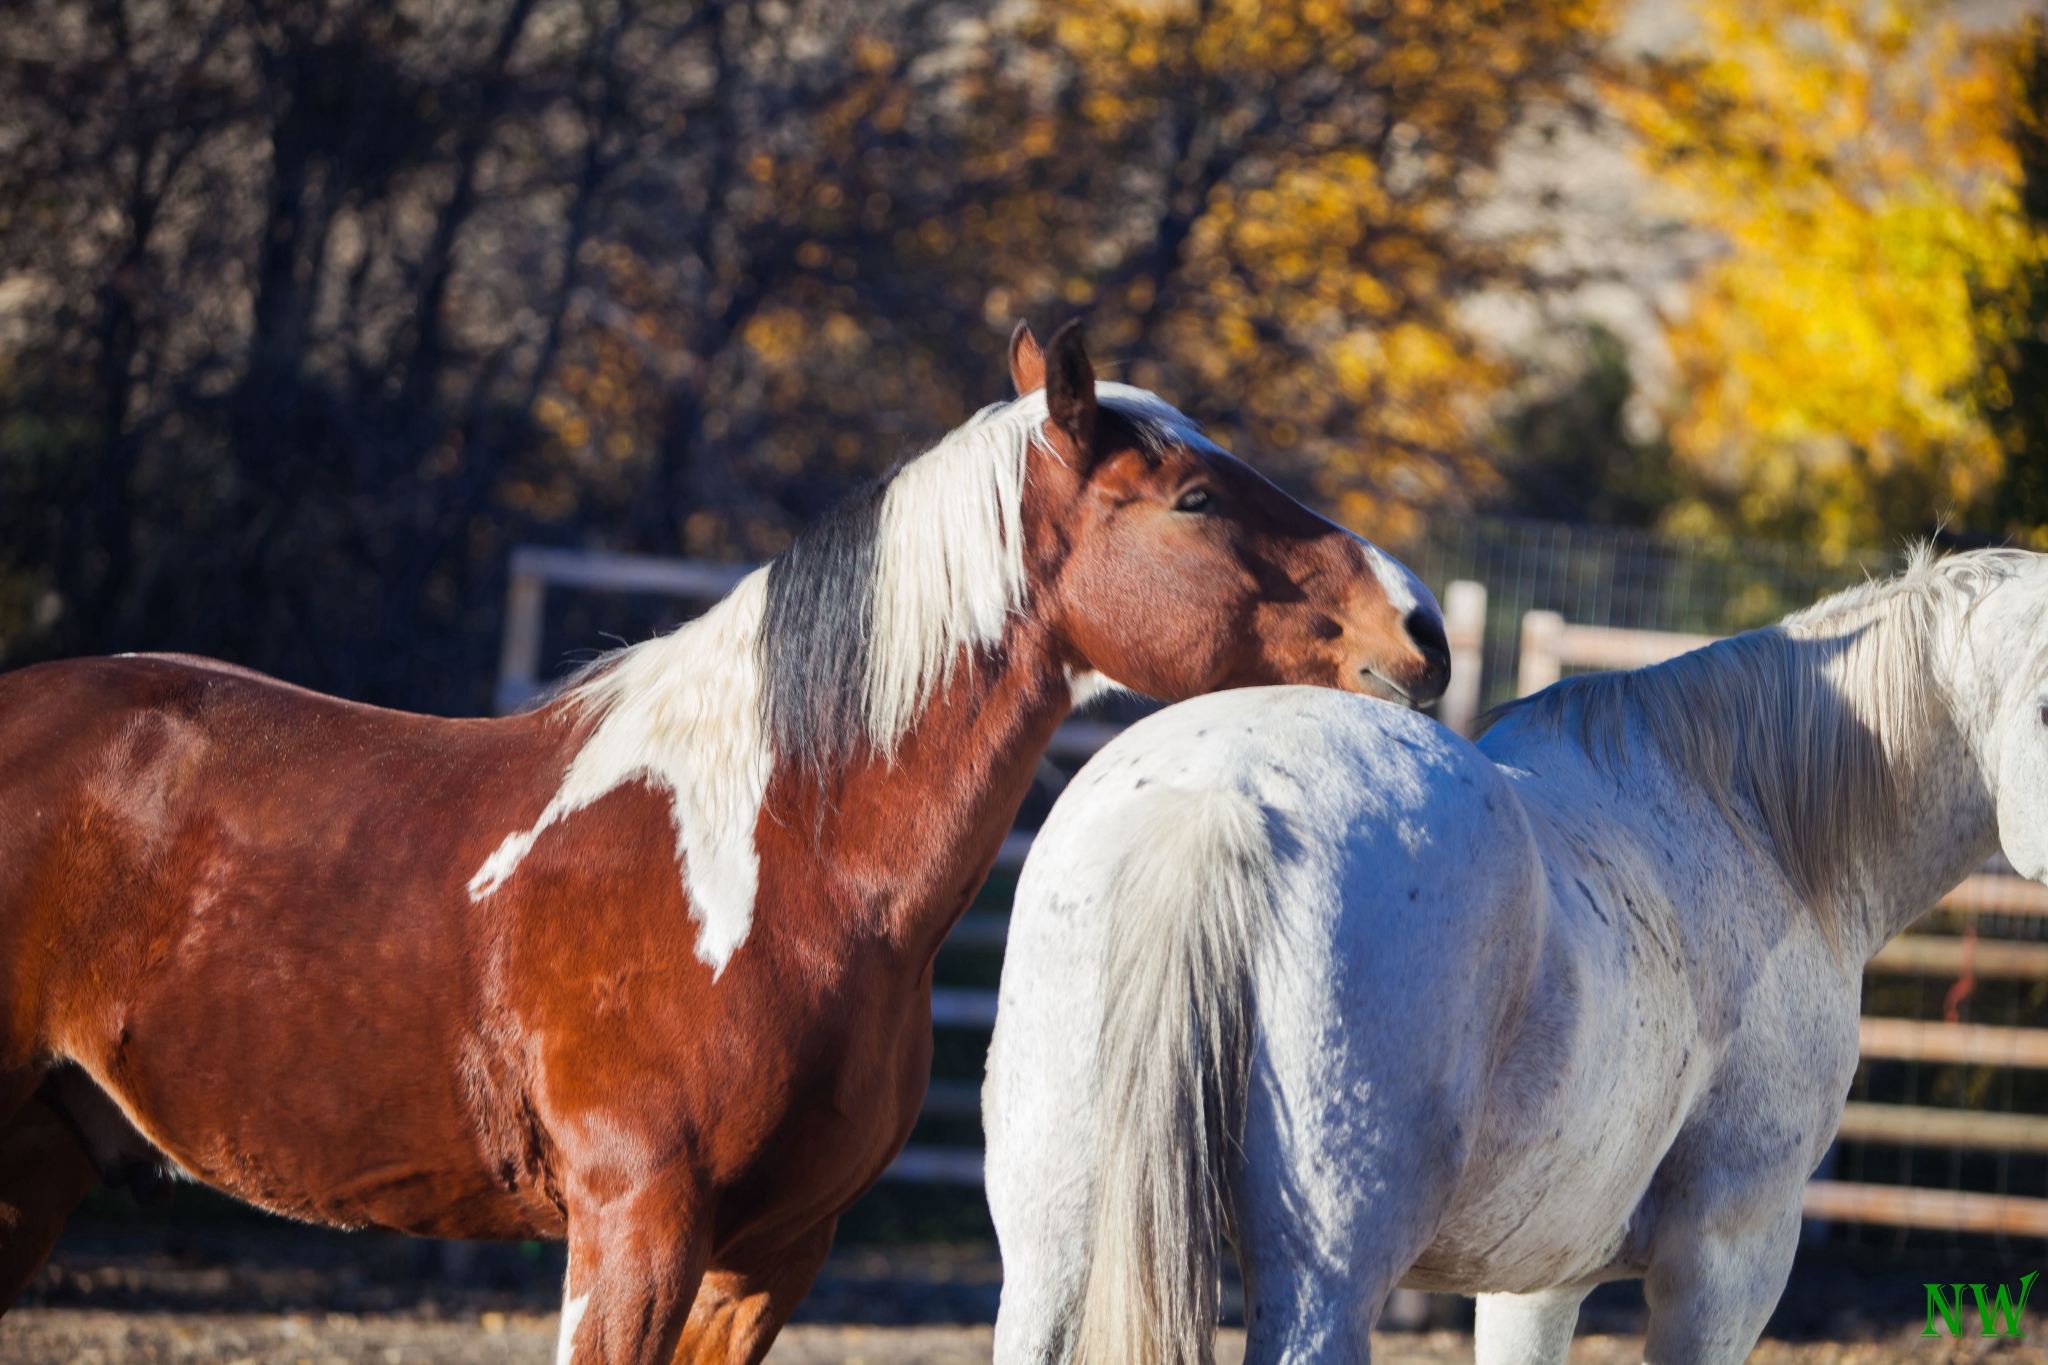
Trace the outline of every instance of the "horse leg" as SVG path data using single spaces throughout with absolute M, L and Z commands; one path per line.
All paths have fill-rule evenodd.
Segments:
M 766 1357 L 778 1332 L 808 1290 L 831 1247 L 836 1220 L 832 1218 L 788 1245 L 776 1248 L 760 1269 L 713 1268 L 705 1273 L 675 1358 L 676 1365 L 756 1365 Z
M 1045 997 L 1023 996 L 1023 1008 L 1012 1010 L 1007 996 L 989 1054 L 984 1103 L 986 1194 L 1000 1248 L 1002 1280 L 992 1356 L 997 1365 L 1068 1359 L 1074 1325 L 1080 1316 L 1089 1259 L 1090 1186 L 1098 1118 L 1090 1086 L 1048 1083 L 1034 1067 L 1034 1052 L 1078 1059 L 1092 1057 L 1092 1037 L 1072 1020 L 1088 1012 L 1070 1009 L 1062 1020 L 1044 1011 Z
M 1351 980 L 1298 967 L 1275 970 L 1294 990 L 1260 995 L 1262 1045 L 1248 1098 L 1238 1178 L 1238 1244 L 1245 1281 L 1248 1365 L 1365 1362 L 1370 1356 L 1370 1333 L 1392 1290 L 1431 1247 L 1464 1177 L 1474 1135 L 1482 1129 L 1483 1071 L 1473 1059 L 1478 1050 L 1447 1047 L 1425 1027 L 1367 1027 L 1382 999 L 1429 999 L 1421 985 L 1405 996 L 1382 973 L 1407 970 L 1415 981 L 1428 982 L 1429 964 L 1404 964 L 1387 952 L 1386 963 Z M 1438 995 L 1460 1019 L 1484 1016 L 1445 989 Z M 1274 953 L 1298 951 L 1283 941 Z
M 1731 1200 L 1710 1219 L 1695 1220 L 1682 1211 L 1660 1215 L 1643 1288 L 1651 1311 L 1643 1358 L 1648 1365 L 1739 1365 L 1750 1354 L 1785 1286 L 1796 1251 L 1801 1216 L 1797 1185 L 1784 1197 L 1772 1181 L 1770 1195 Z
M 1475 1365 L 1560 1365 L 1566 1358 L 1582 1302 L 1592 1287 L 1591 1283 L 1556 1287 L 1525 1294 L 1481 1294 L 1477 1300 L 1475 1331 Z
M 1099 1030 L 1097 1010 L 1074 1004 L 1100 998 L 1101 915 L 1077 914 L 1060 920 L 1056 936 L 1036 905 L 1016 933 L 1003 975 L 1003 1003 L 988 1053 L 983 1099 L 985 1194 L 999 1244 L 1002 1278 L 993 1349 L 994 1365 L 1028 1365 L 1070 1358 L 1086 1291 L 1100 1115 L 1094 1085 L 1075 1081 L 1093 1066 Z M 1015 947 L 1029 939 L 1028 953 Z
M 571 1199 L 569 1213 L 569 1259 L 556 1360 L 557 1365 L 669 1365 L 706 1269 L 709 1243 L 700 1192 L 681 1180 L 660 1178 L 627 1190 Z
M 97 1170 L 62 1119 L 40 1100 L 30 1100 L 0 1127 L 0 1313 L 9 1308 L 41 1268 L 70 1214 L 97 1178 Z
M 1390 1293 L 1431 1241 L 1454 1189 L 1455 1172 L 1440 1157 L 1453 1123 L 1432 1118 L 1427 1097 L 1396 1094 L 1387 1112 L 1417 1115 L 1414 1132 L 1392 1142 L 1375 1142 L 1367 1125 L 1346 1125 L 1336 1106 L 1311 1107 L 1268 1091 L 1252 1096 L 1239 1181 L 1240 1228 L 1236 1239 L 1244 1281 L 1247 1332 L 1246 1365 L 1360 1365 L 1370 1359 L 1370 1333 Z

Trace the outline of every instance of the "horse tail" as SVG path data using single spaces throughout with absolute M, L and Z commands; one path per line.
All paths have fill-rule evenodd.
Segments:
M 1119 837 L 1125 851 L 1112 877 L 1103 976 L 1104 1014 L 1097 1055 L 1098 1128 L 1087 1281 L 1073 1355 L 1076 1365 L 1210 1365 L 1217 1311 L 1220 1237 L 1234 1222 L 1227 1158 L 1243 1135 L 1253 1027 L 1252 968 L 1268 916 L 1272 847 L 1259 804 L 1233 791 L 1142 790 Z

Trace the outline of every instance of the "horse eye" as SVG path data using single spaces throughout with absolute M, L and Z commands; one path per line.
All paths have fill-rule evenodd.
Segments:
M 2040 708 L 2040 718 L 2043 725 L 2048 727 L 2048 704 L 2043 704 Z
M 1208 508 L 1213 503 L 1213 496 L 1207 488 L 1195 487 L 1184 492 L 1175 503 L 1175 510 L 1183 512 L 1199 512 Z M 2044 714 L 2048 714 L 2048 707 L 2044 707 Z

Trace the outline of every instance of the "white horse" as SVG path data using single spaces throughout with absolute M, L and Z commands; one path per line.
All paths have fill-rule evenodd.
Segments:
M 1782 1292 L 1798 1240 L 1802 1186 L 1833 1139 L 1857 1062 L 1861 966 L 2000 844 L 2026 876 L 2048 875 L 2048 557 L 1989 550 L 1936 561 L 1923 552 L 1899 578 L 1846 591 L 1782 622 L 1638 672 L 1574 678 L 1508 707 L 1476 747 L 1413 712 L 1329 691 L 1284 687 L 1222 693 L 1171 708 L 1121 735 L 1070 786 L 1039 836 L 1019 886 L 987 1083 L 988 1189 L 1006 1268 L 995 1350 L 998 1362 L 1197 1362 L 1211 1359 L 1219 1234 L 1228 1232 L 1244 1265 L 1250 1362 L 1366 1361 L 1374 1317 L 1395 1285 L 1476 1294 L 1479 1365 L 1563 1361 L 1581 1300 L 1599 1281 L 1643 1277 L 1650 1315 L 1645 1357 L 1656 1365 L 1742 1361 Z

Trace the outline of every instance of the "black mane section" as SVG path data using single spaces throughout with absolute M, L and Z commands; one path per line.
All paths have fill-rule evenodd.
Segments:
M 873 642 L 869 636 L 880 513 L 893 470 L 878 480 L 860 485 L 805 530 L 769 565 L 761 643 L 764 721 L 777 760 L 804 768 L 822 780 L 840 771 L 868 745 L 865 687 Z M 1178 438 L 1163 426 L 1103 404 L 1098 417 L 1097 442 L 1100 449 L 1134 448 L 1154 464 Z
M 778 760 L 808 767 L 820 777 L 838 771 L 866 742 L 865 686 L 871 645 L 869 637 L 873 574 L 881 510 L 888 478 L 859 486 L 803 532 L 769 565 L 762 641 L 766 726 Z
M 1099 409 L 1096 448 L 1104 453 L 1126 448 L 1134 449 L 1151 465 L 1156 466 L 1167 450 L 1176 443 L 1176 438 L 1159 424 L 1118 411 L 1106 403 Z

